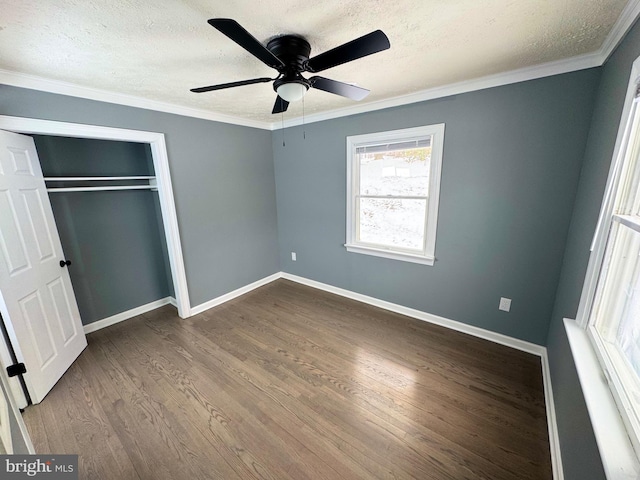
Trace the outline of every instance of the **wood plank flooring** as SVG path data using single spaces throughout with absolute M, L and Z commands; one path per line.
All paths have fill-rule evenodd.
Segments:
M 168 306 L 88 335 L 89 346 L 39 406 L 28 407 L 23 416 L 38 453 L 79 453 L 80 478 L 120 479 L 410 479 L 552 479 L 540 360 L 534 356 L 281 279 L 232 301 L 184 321 Z

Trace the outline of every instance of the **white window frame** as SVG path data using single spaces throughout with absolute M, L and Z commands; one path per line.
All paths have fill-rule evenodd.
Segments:
M 363 254 L 428 265 L 435 265 L 435 250 L 439 201 L 445 124 L 441 123 L 432 125 L 352 136 L 347 137 L 346 157 L 347 161 L 347 219 L 345 248 L 350 252 Z M 429 181 L 429 193 L 427 201 L 424 242 L 422 251 L 409 251 L 398 248 L 371 244 L 357 241 L 358 215 L 356 197 L 359 191 L 359 164 L 356 160 L 356 149 L 362 147 L 390 143 L 397 143 L 423 139 L 427 137 L 432 137 Z
M 629 170 L 629 158 L 637 157 L 639 142 L 633 138 L 640 133 L 640 100 L 635 99 L 640 77 L 640 57 L 633 65 L 613 156 L 599 218 L 590 251 L 590 256 L 575 323 L 565 319 L 568 336 L 607 478 L 636 478 L 640 471 L 640 428 L 630 410 L 628 390 L 625 386 L 625 372 L 617 369 L 618 362 L 612 349 L 606 347 L 594 324 L 596 319 L 592 312 L 599 301 L 598 286 L 608 269 L 615 269 L 621 266 L 609 262 L 607 245 L 615 240 L 616 226 L 621 224 L 637 230 L 620 212 L 624 213 L 622 192 L 630 178 L 640 171 L 640 161 L 633 172 Z

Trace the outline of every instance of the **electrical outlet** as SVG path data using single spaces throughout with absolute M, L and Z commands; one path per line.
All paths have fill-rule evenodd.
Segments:
M 510 311 L 511 303 L 511 299 L 503 297 L 501 297 L 500 300 L 499 306 L 499 310 L 503 311 L 508 312 Z
M 296 252 L 291 252 L 291 257 L 292 261 L 296 261 L 297 259 L 297 257 Z

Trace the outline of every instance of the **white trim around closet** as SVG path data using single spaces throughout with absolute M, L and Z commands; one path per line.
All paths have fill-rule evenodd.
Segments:
M 35 134 L 121 141 L 149 144 L 152 154 L 168 252 L 178 312 L 181 318 L 186 318 L 190 316 L 190 304 L 183 257 L 171 180 L 164 134 L 160 133 L 72 123 L 27 118 L 6 116 L 0 115 L 0 129 L 25 134 Z

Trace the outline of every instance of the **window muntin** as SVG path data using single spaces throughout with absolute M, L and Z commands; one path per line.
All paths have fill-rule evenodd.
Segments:
M 429 264 L 433 264 L 434 256 L 444 124 L 351 137 L 347 137 L 348 183 L 347 239 L 346 247 L 349 251 Z

